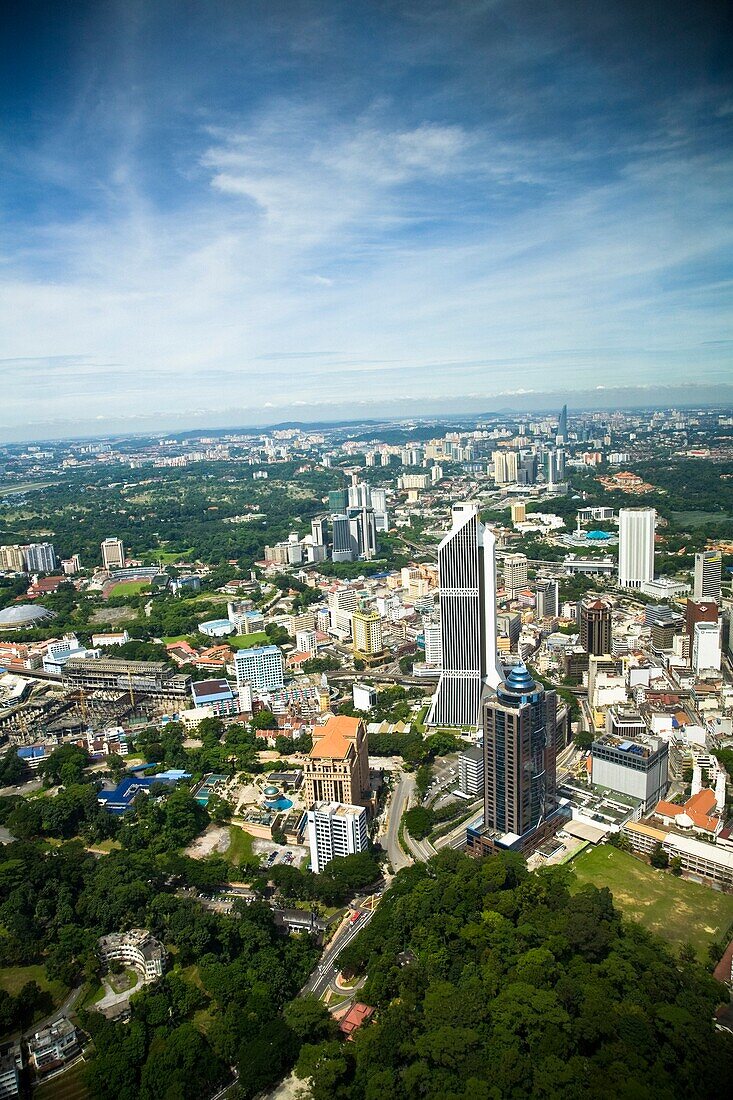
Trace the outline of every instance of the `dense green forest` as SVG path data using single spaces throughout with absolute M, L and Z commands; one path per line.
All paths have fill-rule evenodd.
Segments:
M 369 925 L 341 955 L 342 966 L 369 977 L 359 997 L 378 1009 L 374 1020 L 345 1045 L 327 1037 L 304 1045 L 296 1072 L 312 1079 L 315 1100 L 409 1100 L 501 1100 L 506 1097 L 627 1098 L 635 1100 L 721 1096 L 726 1092 L 733 1069 L 733 1038 L 714 1029 L 713 1011 L 729 995 L 694 961 L 694 950 L 674 956 L 663 942 L 621 918 L 607 889 L 571 891 L 572 873 L 560 867 L 529 875 L 521 858 L 510 855 L 475 861 L 456 852 L 444 852 L 430 862 L 400 872 Z

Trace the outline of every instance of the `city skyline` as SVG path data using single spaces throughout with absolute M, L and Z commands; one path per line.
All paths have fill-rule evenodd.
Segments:
M 175 3 L 10 4 L 3 10 L 7 87 L 2 123 L 4 248 L 0 286 L 2 439 L 275 422 L 282 420 L 478 412 L 561 394 L 573 406 L 615 399 L 597 386 L 610 383 L 633 403 L 661 403 L 680 387 L 691 404 L 727 398 L 730 378 L 729 228 L 731 86 L 723 4 L 605 5 L 462 4 L 207 4 L 205 12 Z

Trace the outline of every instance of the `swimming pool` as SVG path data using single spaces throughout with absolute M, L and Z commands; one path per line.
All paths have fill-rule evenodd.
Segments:
M 293 807 L 293 802 L 287 798 L 280 796 L 277 800 L 271 801 L 265 801 L 265 805 L 268 809 L 280 811 L 288 810 Z

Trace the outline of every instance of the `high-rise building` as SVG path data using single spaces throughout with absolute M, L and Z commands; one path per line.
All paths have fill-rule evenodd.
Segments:
M 124 547 L 121 539 L 110 537 L 104 540 L 101 544 L 102 563 L 104 569 L 110 571 L 124 567 L 125 559 Z
M 631 508 L 619 510 L 619 550 L 618 581 L 619 587 L 639 589 L 641 585 L 652 580 L 654 575 L 654 543 L 656 519 L 656 511 L 652 508 Z
M 510 508 L 512 524 L 524 523 L 526 519 L 526 505 L 524 501 L 512 503 Z
M 695 600 L 712 600 L 719 601 L 721 596 L 722 558 L 720 551 L 712 550 L 695 554 L 694 580 L 693 596 Z
M 299 653 L 308 653 L 313 657 L 317 656 L 317 650 L 318 646 L 316 630 L 307 628 L 296 631 L 296 648 Z
M 311 520 L 311 533 L 313 544 L 319 546 L 326 546 L 328 541 L 328 524 L 325 516 Z
M 328 507 L 331 515 L 338 514 L 338 515 L 345 514 L 348 506 L 348 492 L 346 488 L 334 490 L 328 492 Z
M 535 608 L 537 617 L 541 619 L 558 617 L 559 611 L 559 584 L 556 578 L 537 578 L 535 585 L 536 597 L 536 603 Z
M 377 611 L 354 611 L 352 618 L 352 626 L 353 648 L 355 657 L 369 662 L 381 659 L 384 653 L 382 626 L 382 619 Z
M 462 793 L 469 796 L 475 796 L 482 795 L 484 790 L 484 768 L 483 745 L 479 744 L 470 747 L 460 754 L 458 761 L 459 788 Z
M 441 645 L 441 627 L 440 622 L 425 622 L 424 627 L 425 663 L 434 668 L 440 668 L 442 660 Z
M 484 703 L 484 827 L 520 838 L 536 830 L 556 808 L 556 721 L 557 707 L 556 692 L 546 690 L 534 681 L 524 665 L 520 664 L 510 670 L 506 679 Z
M 494 472 L 494 479 L 497 485 L 512 483 L 517 482 L 518 468 L 518 454 L 514 451 L 495 451 L 492 457 Z
M 374 511 L 376 532 L 386 532 L 389 528 L 389 518 L 387 508 L 387 491 L 383 488 L 373 488 L 371 491 L 371 505 Z
M 496 616 L 495 536 L 479 521 L 477 505 L 463 503 L 452 506 L 452 530 L 444 537 L 438 549 L 438 566 L 440 590 L 442 670 L 428 720 L 430 726 L 477 727 L 481 724 L 481 703 L 483 691 L 497 686 L 503 678 L 497 657 Z
M 599 655 L 611 653 L 612 611 L 610 604 L 606 600 L 596 599 L 589 599 L 581 601 L 580 614 L 580 631 L 581 643 L 584 649 L 588 654 Z
M 719 671 L 721 667 L 721 633 L 719 624 L 711 622 L 699 622 L 695 624 L 693 637 L 692 666 L 696 674 L 709 670 Z
M 21 573 L 26 571 L 26 546 L 17 545 L 6 545 L 0 546 L 0 570 L 7 572 L 17 572 Z
M 596 785 L 640 800 L 642 813 L 652 809 L 666 792 L 668 784 L 668 745 L 663 739 L 647 734 L 636 735 L 632 740 L 627 731 L 622 731 L 620 736 L 609 732 L 604 733 L 593 742 L 591 752 L 591 782 Z
M 528 576 L 528 564 L 526 555 L 519 553 L 508 554 L 504 557 L 503 564 L 504 587 L 511 598 L 514 598 L 519 591 L 527 586 Z
M 51 543 L 41 543 L 37 544 L 30 544 L 26 550 L 26 566 L 29 572 L 53 572 L 57 567 L 58 561 L 54 547 Z
M 350 805 L 364 805 L 369 797 L 370 784 L 366 727 L 360 719 L 341 715 L 329 719 L 324 726 L 316 725 L 313 730 L 313 746 L 304 767 L 304 786 L 303 795 L 307 808 L 318 802 L 337 802 Z
M 556 438 L 556 442 L 559 444 L 567 442 L 568 436 L 568 426 L 567 405 L 565 404 L 562 408 L 558 420 L 558 425 Z
M 685 617 L 685 630 L 692 640 L 694 636 L 694 630 L 697 623 L 705 622 L 717 624 L 719 616 L 719 609 L 717 603 L 712 600 L 695 600 L 689 599 L 686 602 Z
M 311 869 L 315 873 L 320 873 L 332 859 L 366 851 L 368 847 L 367 816 L 364 806 L 342 804 L 335 802 L 318 802 L 307 813 Z
M 349 527 L 352 550 L 357 558 L 370 560 L 375 556 L 377 547 L 376 528 L 376 520 L 374 510 L 370 507 L 365 506 L 358 509 L 349 507 L 348 514 Z
M 241 687 L 245 682 L 258 691 L 270 691 L 282 687 L 284 683 L 284 667 L 282 651 L 275 645 L 270 645 L 237 650 L 235 658 L 235 664 L 237 683 Z
M 349 517 L 345 514 L 333 514 L 331 518 L 332 528 L 332 558 L 334 562 L 352 562 L 355 557 L 354 547 L 352 541 Z

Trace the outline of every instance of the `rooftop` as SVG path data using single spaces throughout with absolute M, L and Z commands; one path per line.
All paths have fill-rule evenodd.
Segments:
M 343 759 L 347 756 L 355 741 L 361 721 L 357 718 L 341 715 L 332 718 L 322 727 L 316 727 L 313 731 L 314 743 L 309 755 L 313 759 L 320 758 Z

